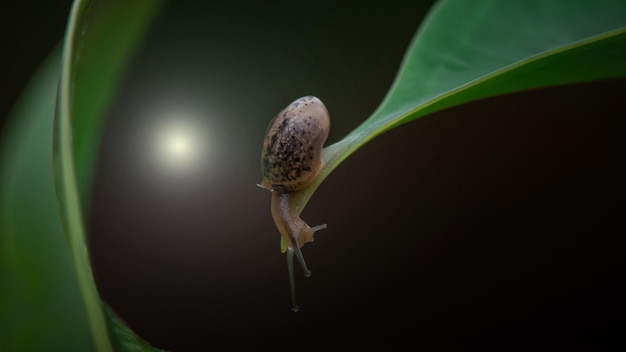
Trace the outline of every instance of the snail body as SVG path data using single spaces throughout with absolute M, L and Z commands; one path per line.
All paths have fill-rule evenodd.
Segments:
M 271 211 L 275 223 L 287 248 L 288 254 L 288 262 L 292 287 L 292 298 L 295 302 L 294 295 L 292 260 L 294 252 L 307 277 L 311 275 L 300 249 L 305 244 L 313 241 L 313 236 L 316 231 L 326 228 L 326 224 L 310 227 L 305 221 L 300 218 L 300 213 L 292 204 L 292 200 L 297 193 L 313 182 L 320 172 L 323 165 L 322 156 L 323 146 L 328 136 L 330 128 L 330 120 L 328 112 L 324 105 L 317 97 L 308 96 L 297 99 L 283 110 L 271 121 L 267 131 L 261 155 L 261 169 L 263 178 L 259 186 L 272 192 Z M 298 311 L 294 301 L 293 310 Z

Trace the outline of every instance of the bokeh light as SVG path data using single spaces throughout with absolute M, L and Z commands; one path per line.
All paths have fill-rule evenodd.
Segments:
M 172 176 L 179 175 L 185 175 L 192 173 L 209 160 L 210 156 L 210 138 L 207 130 L 199 122 L 198 118 L 183 114 L 174 112 L 167 116 L 152 127 L 150 143 L 150 147 L 153 161 L 158 170 Z

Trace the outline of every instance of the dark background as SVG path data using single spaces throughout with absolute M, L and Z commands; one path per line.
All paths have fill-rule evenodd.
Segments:
M 56 45 L 60 43 L 64 34 L 71 1 L 36 1 L 32 2 L 16 1 L 3 1 L 0 5 L 0 43 L 2 47 L 0 51 L 0 64 L 2 68 L 2 77 L 0 81 L 0 130 L 1 132 L 8 114 L 31 76 Z
M 430 2 L 392 2 L 386 12 L 373 2 L 277 5 L 183 1 L 168 4 L 131 67 L 104 131 L 88 221 L 94 271 L 102 296 L 136 332 L 155 346 L 174 351 L 247 349 L 340 349 L 399 346 L 514 350 L 540 347 L 615 351 L 625 347 L 622 336 L 626 314 L 623 246 L 625 199 L 624 125 L 626 80 L 607 81 L 538 90 L 483 100 L 427 116 L 378 137 L 348 158 L 321 186 L 302 215 L 311 225 L 326 222 L 329 226 L 302 250 L 314 275 L 308 279 L 296 271 L 299 314 L 291 313 L 285 257 L 279 251 L 279 237 L 269 213 L 269 193 L 255 186 L 260 180 L 259 153 L 268 121 L 286 105 L 302 95 L 315 94 L 325 102 L 332 117 L 331 143 L 340 139 L 375 110 L 392 80 L 403 54 Z M 43 4 L 39 6 L 1 5 L 3 18 L 8 13 L 31 27 L 16 37 L 3 29 L 3 49 L 2 116 L 8 111 L 28 77 L 63 35 L 69 3 Z M 206 137 L 206 154 L 191 173 L 165 173 L 153 162 L 147 140 L 156 123 L 177 116 L 187 115 Z

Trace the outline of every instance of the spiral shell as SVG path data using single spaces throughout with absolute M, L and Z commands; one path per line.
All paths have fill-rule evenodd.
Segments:
M 313 96 L 306 96 L 296 100 L 283 110 L 270 122 L 264 143 L 261 156 L 261 167 L 263 179 L 260 186 L 278 193 L 289 193 L 301 189 L 314 180 L 321 170 L 322 165 L 321 152 L 330 130 L 330 120 L 328 112 L 324 104 L 317 98 Z

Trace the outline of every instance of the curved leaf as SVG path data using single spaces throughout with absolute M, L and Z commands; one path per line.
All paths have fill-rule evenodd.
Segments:
M 361 146 L 385 131 L 430 113 L 467 102 L 491 96 L 547 86 L 626 76 L 626 3 L 618 0 L 586 1 L 555 1 L 531 0 L 512 2 L 489 0 L 470 1 L 451 0 L 439 2 L 434 6 L 414 38 L 394 83 L 381 105 L 367 120 L 343 139 L 324 149 L 324 166 L 318 180 L 297 195 L 296 210 L 301 211 L 321 182 L 346 158 Z
M 115 345 L 118 349 L 145 349 L 143 345 L 132 342 L 139 341 L 130 331 L 123 332 L 115 317 L 107 316 L 97 291 L 91 270 L 85 235 L 81 202 L 88 198 L 88 191 L 99 138 L 99 131 L 102 120 L 113 97 L 125 65 L 136 48 L 136 44 L 145 31 L 149 22 L 154 16 L 161 2 L 149 0 L 137 1 L 79 1 L 73 5 L 66 34 L 57 106 L 55 130 L 55 151 L 56 187 L 60 205 L 61 216 L 69 244 L 95 347 L 96 351 L 111 351 Z M 109 337 L 109 324 L 113 324 L 116 339 L 112 342 Z
M 61 58 L 61 51 L 57 48 L 40 67 L 24 90 L 9 117 L 9 123 L 2 136 L 2 147 L 0 151 L 0 351 L 86 351 L 92 349 L 86 317 L 81 301 L 81 295 L 73 269 L 58 210 L 54 186 L 54 173 L 51 149 L 52 145 L 54 110 Z

